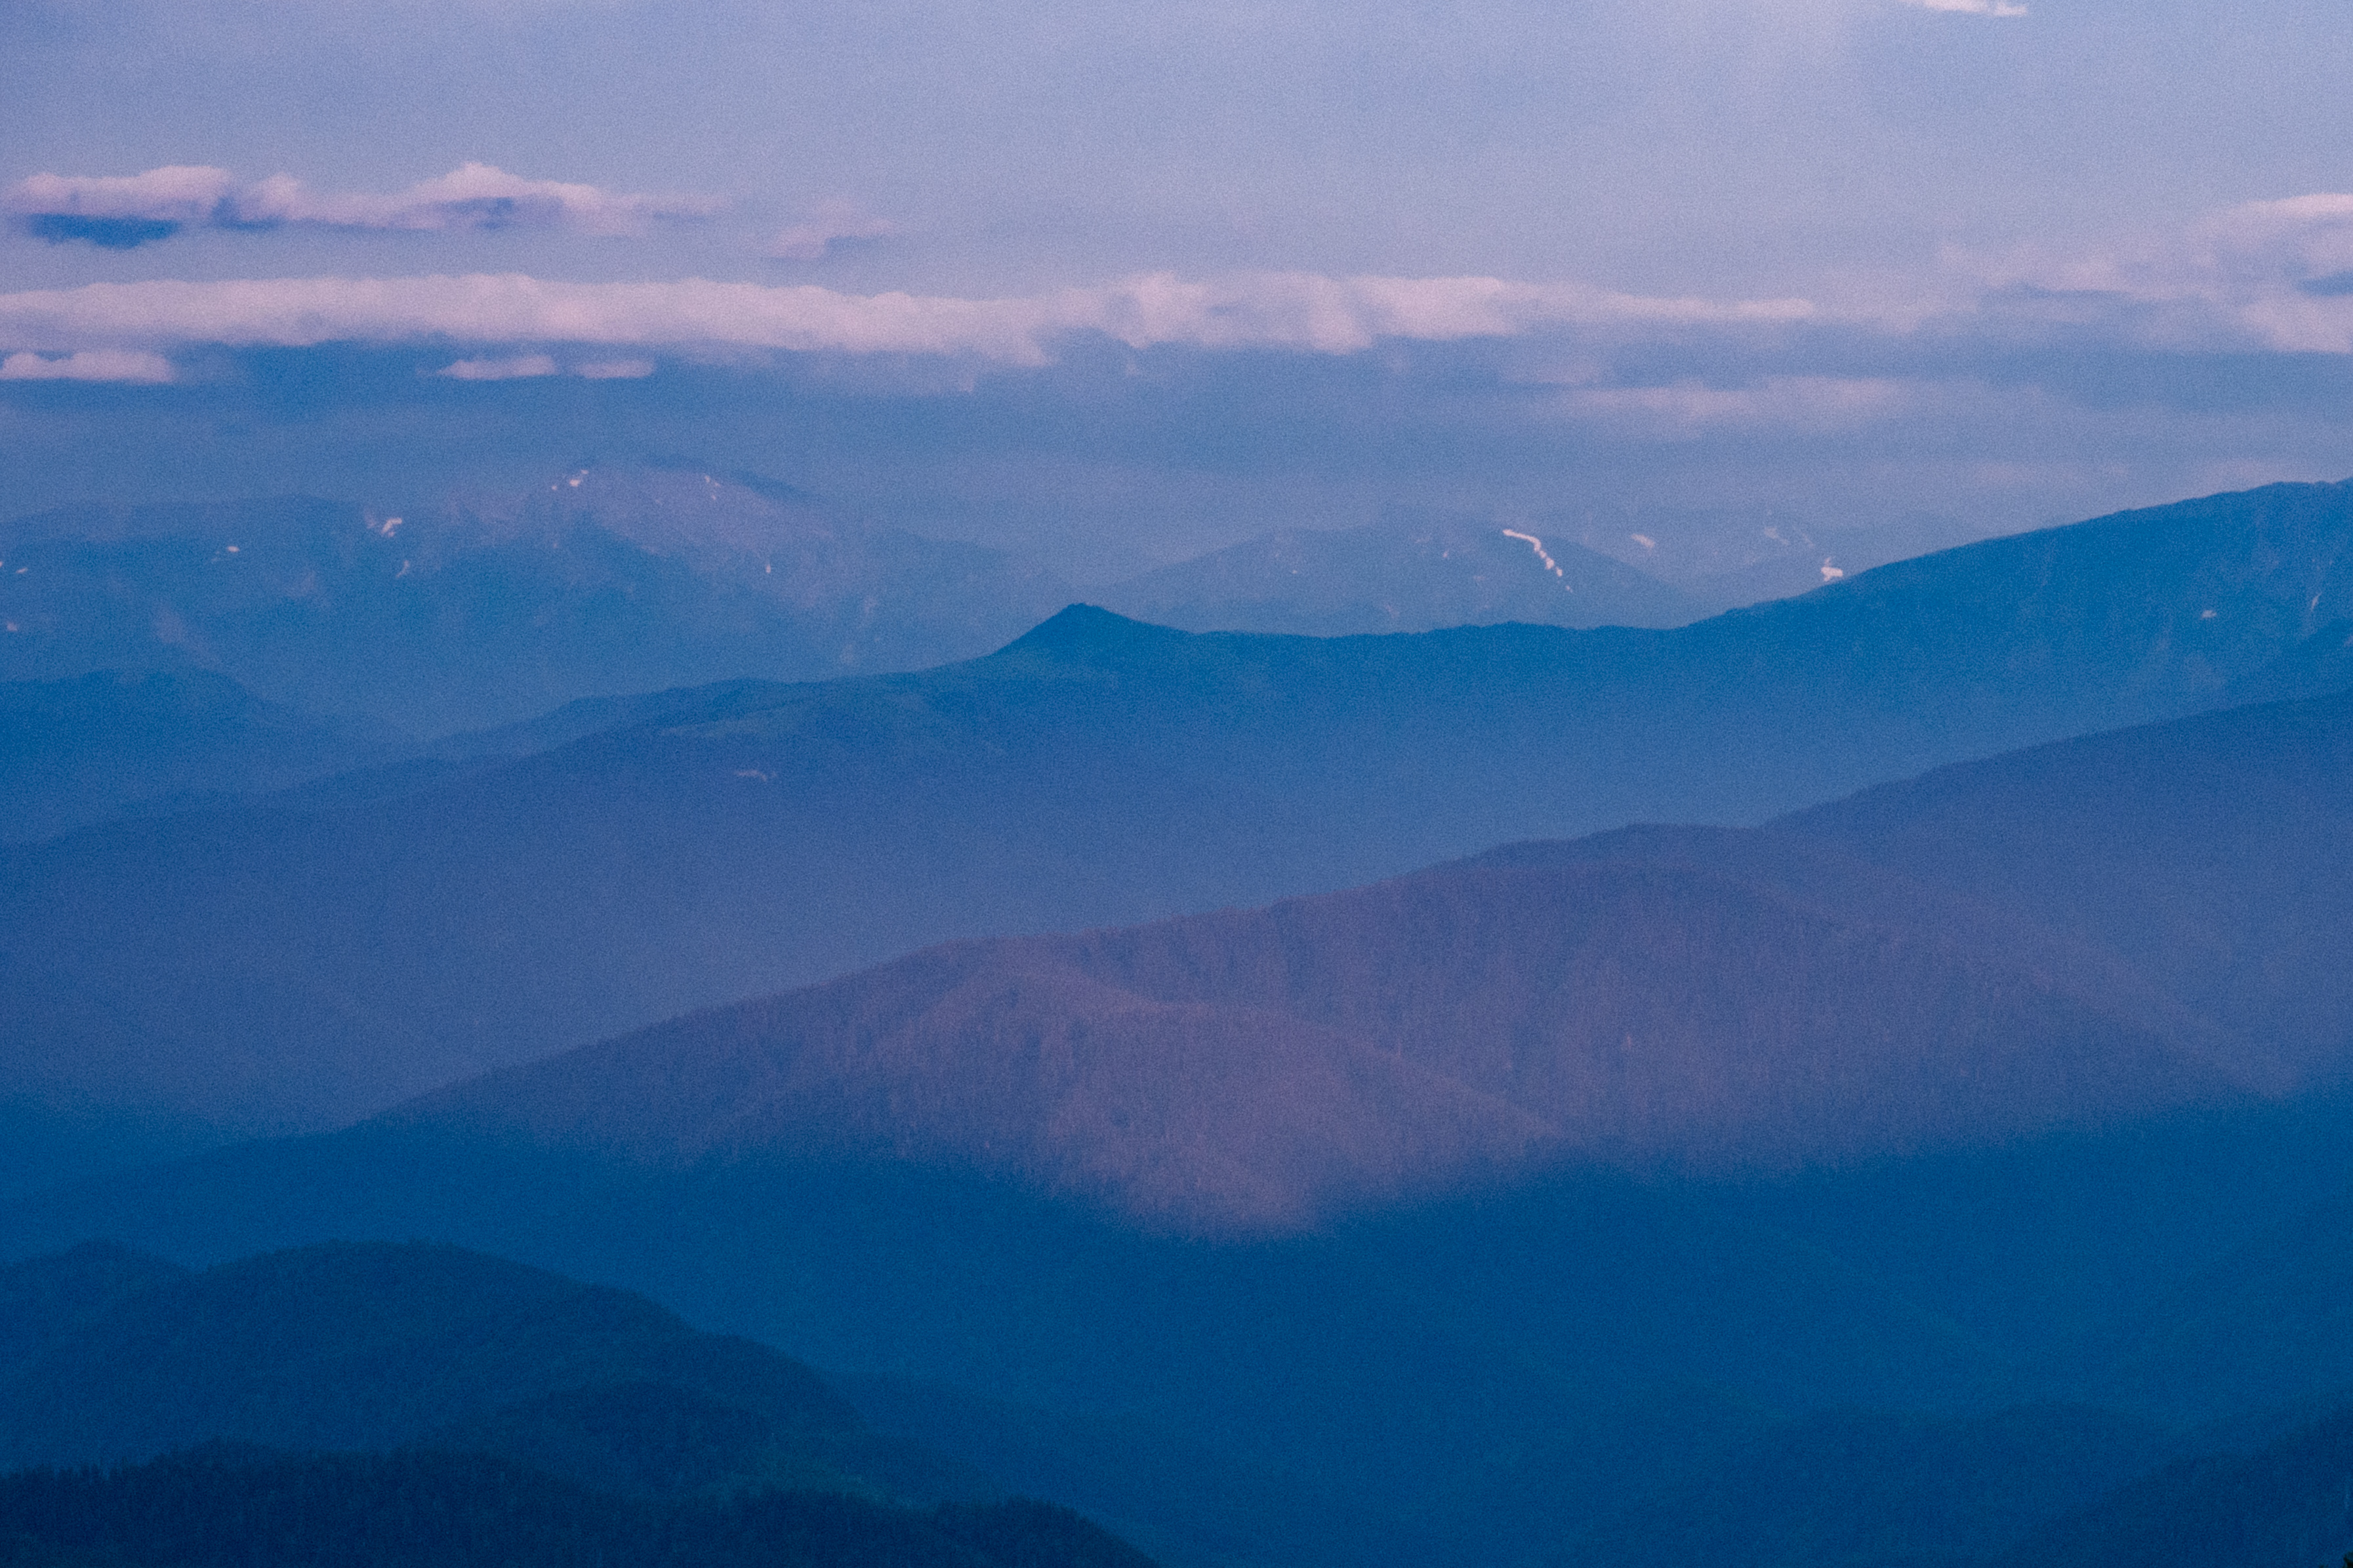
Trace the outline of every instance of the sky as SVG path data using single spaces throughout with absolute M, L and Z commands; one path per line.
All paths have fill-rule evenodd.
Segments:
M 2005 530 L 2263 482 L 2353 475 L 2353 35 L 2337 0 L 1582 0 L 1103 5 L 1061 0 L 647 5 L 623 0 L 0 0 L 0 516 L 67 502 L 310 491 L 393 504 L 599 457 L 677 458 L 779 478 L 909 527 L 1023 545 L 1079 576 L 1113 574 L 1283 523 L 1337 526 L 1411 504 L 1525 518 L 1583 510 L 1774 508 L 1851 526 L 1929 510 Z

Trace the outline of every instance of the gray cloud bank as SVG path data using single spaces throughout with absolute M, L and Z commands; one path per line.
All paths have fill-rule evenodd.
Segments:
M 195 227 L 254 230 L 300 226 L 332 229 L 426 232 L 525 227 L 607 236 L 641 235 L 658 221 L 708 217 L 722 208 L 715 198 L 689 195 L 617 194 L 590 184 L 525 179 L 483 163 L 468 163 L 448 174 L 388 195 L 320 192 L 284 173 L 242 185 L 226 169 L 174 164 L 127 176 L 32 175 L 10 189 L 0 204 L 21 228 L 54 242 L 81 240 L 109 248 L 132 248 Z

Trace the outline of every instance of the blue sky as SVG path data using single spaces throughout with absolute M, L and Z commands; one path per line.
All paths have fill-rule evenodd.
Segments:
M 419 494 L 598 452 L 663 452 L 774 472 L 923 527 L 1157 559 L 1271 521 L 1348 522 L 1397 500 L 1526 512 L 1548 506 L 1782 506 L 1852 523 L 1930 509 L 2006 528 L 2266 479 L 2353 474 L 2353 34 L 2339 5 L 2276 0 L 2224 7 L 2168 0 L 1569 0 L 1450 4 L 637 4 L 550 0 L 12 0 L 0 14 L 0 409 L 2 511 L 72 498 L 297 488 Z

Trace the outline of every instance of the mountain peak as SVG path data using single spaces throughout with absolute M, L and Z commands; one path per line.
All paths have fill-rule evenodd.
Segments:
M 998 650 L 998 656 L 1020 653 L 1044 655 L 1059 658 L 1166 646 L 1189 639 L 1195 635 L 1133 619 L 1092 605 L 1074 602 Z

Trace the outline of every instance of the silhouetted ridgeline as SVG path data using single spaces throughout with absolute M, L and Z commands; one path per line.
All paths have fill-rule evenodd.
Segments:
M 799 1374 L 783 1405 L 742 1371 L 782 1359 L 693 1334 L 648 1304 L 445 1247 L 321 1247 L 246 1260 L 197 1276 L 117 1249 L 90 1247 L 0 1271 L 0 1381 L 20 1453 L 100 1445 L 135 1454 L 164 1430 L 191 1445 L 151 1461 L 0 1476 L 0 1560 L 22 1564 L 651 1561 L 1103 1565 L 1142 1564 L 1142 1555 L 1063 1508 L 1001 1499 L 992 1482 L 902 1443 L 899 1469 L 921 1458 L 929 1489 L 807 1463 L 805 1445 L 857 1430 Z M 2184 1436 L 2115 1411 L 2046 1403 L 1947 1417 L 1830 1409 L 1791 1420 L 1699 1386 L 1654 1385 L 1590 1426 L 1558 1422 L 1500 1468 L 1491 1456 L 1443 1483 L 1459 1519 L 1443 1535 L 1383 1513 L 1387 1505 L 1315 1474 L 1313 1446 L 1257 1476 L 1114 1419 L 1086 1424 L 907 1384 L 866 1394 L 948 1447 L 1017 1468 L 1061 1495 L 1118 1495 L 1188 1563 L 1544 1561 L 1680 1564 L 1731 1538 L 1760 1565 L 2027 1564 L 2165 1560 L 2194 1568 L 2262 1568 L 2353 1542 L 2342 1489 L 2353 1462 L 2343 1390 L 2318 1421 L 2261 1417 Z M 55 1413 L 26 1388 L 70 1388 L 93 1412 L 52 1443 Z M 259 1430 L 283 1443 L 305 1431 L 343 1452 L 293 1455 L 212 1435 Z M 736 1369 L 727 1399 L 692 1389 L 715 1364 Z M 494 1408 L 520 1382 L 556 1391 Z M 1474 1400 L 1467 1438 L 1499 1412 Z M 617 1371 L 651 1372 L 654 1381 L 586 1382 Z M 477 1413 L 431 1426 L 452 1404 Z
M 839 1494 L 781 1492 L 658 1503 L 595 1493 L 493 1458 L 442 1452 L 289 1457 L 216 1446 L 127 1468 L 0 1476 L 0 1563 L 18 1568 L 573 1568 L 594 1562 L 704 1568 L 1150 1568 L 1150 1560 L 1067 1510 L 1039 1502 L 944 1505 L 918 1511 Z
M 329 1245 L 266 1255 L 195 1273 L 116 1248 L 90 1246 L 0 1270 L 0 1467 L 138 1460 L 200 1442 L 226 1439 L 290 1449 L 383 1449 L 422 1443 L 499 1453 L 608 1490 L 666 1492 L 756 1478 L 893 1495 L 956 1495 L 977 1479 L 867 1432 L 853 1410 L 804 1366 L 752 1342 L 698 1332 L 651 1301 L 450 1247 Z
M 417 1245 L 325 1246 L 251 1258 L 199 1273 L 96 1244 L 0 1270 L 0 1468 L 39 1467 L 0 1479 L 0 1562 L 154 1563 L 670 1561 L 1103 1568 L 1145 1563 L 1143 1556 L 1062 1509 L 1013 1501 L 987 1477 L 905 1442 L 879 1436 L 804 1366 L 751 1342 L 697 1332 L 649 1301 L 456 1248 Z
M 2113 1568 L 2165 1561 L 2210 1568 L 2265 1568 L 2312 1563 L 2327 1568 L 2341 1562 L 2353 1543 L 2353 1405 L 2289 1432 L 2252 1453 L 2203 1453 L 2178 1460 L 2116 1490 L 2096 1505 L 2044 1523 L 1998 1559 L 1999 1568 Z

